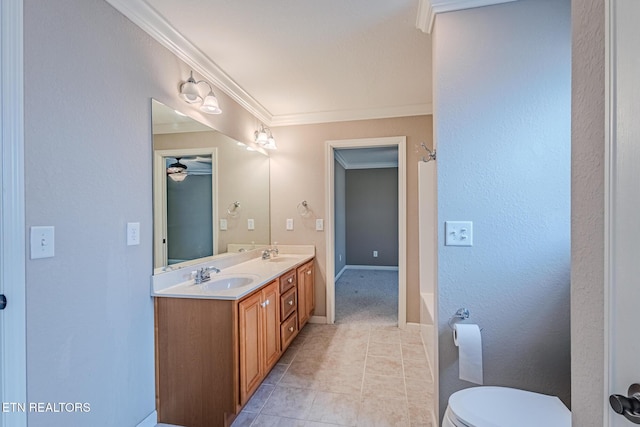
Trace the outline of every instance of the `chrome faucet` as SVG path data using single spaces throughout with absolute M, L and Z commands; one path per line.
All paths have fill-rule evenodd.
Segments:
M 265 260 L 272 258 L 277 256 L 279 252 L 277 247 L 271 247 L 273 248 L 264 249 L 262 253 L 262 259 Z
M 200 284 L 207 281 L 211 279 L 210 275 L 211 271 L 213 271 L 217 273 L 221 272 L 219 271 L 221 270 L 213 266 L 208 266 L 210 267 L 203 267 L 197 270 L 196 269 L 194 280 L 195 278 L 195 284 Z

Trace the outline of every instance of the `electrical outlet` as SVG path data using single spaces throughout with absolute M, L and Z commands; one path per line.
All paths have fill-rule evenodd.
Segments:
M 228 228 L 228 224 L 227 219 L 220 219 L 220 230 L 222 231 L 226 231 Z
M 290 231 L 294 229 L 294 226 L 293 219 L 286 219 L 286 230 Z
M 316 219 L 316 231 L 323 231 L 324 227 L 323 223 L 323 219 Z
M 445 221 L 445 246 L 473 246 L 473 225 L 472 221 Z
M 247 222 L 247 226 L 248 230 L 255 230 L 255 223 L 254 219 L 248 219 Z
M 373 257 L 378 257 L 378 252 L 379 251 L 375 250 L 373 252 Z

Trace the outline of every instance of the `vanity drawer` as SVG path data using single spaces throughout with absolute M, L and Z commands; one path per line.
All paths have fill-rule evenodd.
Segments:
M 289 289 L 295 286 L 296 284 L 296 270 L 291 270 L 291 271 L 284 273 L 280 278 L 280 293 L 283 294 Z
M 281 324 L 281 343 L 282 351 L 284 351 L 298 333 L 298 321 L 297 316 L 294 312 L 284 323 Z
M 281 295 L 280 312 L 281 310 L 280 316 L 281 315 L 280 319 L 283 321 L 294 311 L 296 310 L 297 304 L 297 291 L 296 286 L 292 288 L 285 292 L 287 293 Z

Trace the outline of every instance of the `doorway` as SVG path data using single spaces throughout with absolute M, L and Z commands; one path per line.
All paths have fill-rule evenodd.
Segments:
M 360 139 L 327 141 L 326 148 L 327 188 L 326 192 L 327 244 L 327 284 L 326 288 L 327 314 L 327 323 L 333 324 L 336 319 L 336 272 L 336 265 L 342 269 L 344 259 L 340 260 L 340 253 L 336 253 L 336 227 L 340 218 L 336 216 L 336 178 L 335 157 L 343 150 L 372 149 L 380 150 L 388 147 L 397 153 L 397 170 L 397 242 L 394 248 L 397 255 L 397 326 L 403 329 L 406 324 L 406 214 L 405 210 L 406 202 L 406 137 L 400 137 L 372 138 Z M 343 242 L 337 242 L 339 246 Z

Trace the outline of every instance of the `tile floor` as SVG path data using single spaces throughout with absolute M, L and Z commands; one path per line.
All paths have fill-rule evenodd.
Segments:
M 418 326 L 410 325 L 403 331 L 396 327 L 357 324 L 329 325 L 308 324 L 300 333 L 233 423 L 233 427 L 258 426 L 290 427 L 343 426 L 422 426 L 431 427 L 431 416 L 433 405 L 432 389 L 433 383 Z

